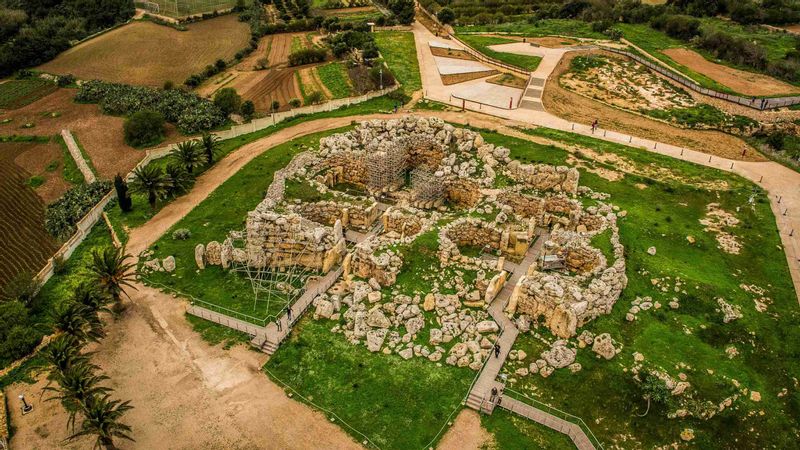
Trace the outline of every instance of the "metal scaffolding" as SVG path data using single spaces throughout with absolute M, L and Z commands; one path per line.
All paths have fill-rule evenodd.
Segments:
M 407 159 L 407 154 L 405 148 L 399 145 L 391 145 L 384 149 L 373 152 L 367 152 L 365 155 L 365 164 L 367 172 L 367 185 L 370 191 L 374 193 L 387 192 L 398 188 L 403 185 Z
M 413 170 L 411 174 L 411 187 L 415 200 L 423 202 L 436 201 L 444 197 L 445 189 L 441 179 L 434 174 L 429 168 L 423 166 Z

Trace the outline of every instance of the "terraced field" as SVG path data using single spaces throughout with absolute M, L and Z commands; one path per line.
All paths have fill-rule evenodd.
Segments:
M 22 107 L 50 94 L 58 89 L 53 82 L 41 79 L 32 79 L 28 80 L 10 80 L 0 84 L 0 109 L 14 109 Z
M 0 236 L 3 236 L 3 245 L 0 245 L 0 287 L 20 273 L 27 271 L 37 273 L 58 247 L 57 243 L 48 235 L 43 226 L 45 205 L 35 191 L 27 186 L 31 175 L 16 164 L 15 158 L 28 151 L 32 151 L 43 144 L 33 142 L 9 142 L 0 144 Z

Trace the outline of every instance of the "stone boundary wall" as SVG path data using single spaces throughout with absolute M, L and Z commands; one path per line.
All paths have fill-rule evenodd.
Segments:
M 83 156 L 78 145 L 70 131 L 62 128 L 61 135 L 68 149 L 78 168 L 84 176 L 86 183 L 92 183 L 96 181 L 96 177 L 94 173 Z
M 529 165 L 531 164 L 523 164 L 516 160 L 509 163 L 506 167 L 506 172 L 513 180 L 524 183 L 538 190 L 546 191 L 565 192 L 573 195 L 577 193 L 580 175 L 577 169 L 564 166 L 554 166 L 543 164 Z

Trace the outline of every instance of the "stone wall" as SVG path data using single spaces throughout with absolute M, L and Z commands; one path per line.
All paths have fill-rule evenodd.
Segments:
M 461 259 L 461 253 L 459 247 L 471 246 L 479 249 L 486 248 L 499 251 L 505 255 L 519 257 L 526 253 L 531 243 L 532 233 L 527 229 L 521 230 L 518 225 L 502 225 L 495 223 L 490 223 L 474 217 L 465 217 L 455 220 L 440 230 L 439 237 L 439 256 L 440 262 L 443 266 L 448 265 L 451 261 Z
M 341 235 L 341 225 L 338 229 L 338 233 L 333 229 L 307 220 L 296 214 L 281 214 L 273 212 L 263 212 L 253 211 L 248 214 L 244 236 L 235 233 L 221 244 L 215 241 L 210 242 L 201 253 L 204 264 L 217 265 L 228 268 L 234 263 L 241 263 L 258 268 L 281 268 L 299 265 L 318 271 L 327 272 L 340 261 L 346 250 L 344 239 Z M 245 238 L 245 248 L 234 247 L 234 238 Z
M 333 201 L 323 201 L 312 203 L 303 203 L 296 205 L 288 205 L 287 209 L 298 214 L 311 221 L 330 226 L 333 226 L 339 220 L 344 228 L 352 228 L 360 230 L 366 230 L 370 229 L 378 217 L 380 212 L 377 207 L 377 203 L 359 205 L 357 204 Z
M 581 233 L 571 232 L 562 233 L 560 238 L 556 232 L 556 239 L 566 243 L 562 250 L 568 268 L 579 273 L 575 275 L 564 273 L 531 271 L 520 279 L 514 289 L 507 311 L 511 313 L 518 313 L 540 321 L 555 335 L 562 338 L 568 338 L 575 335 L 577 329 L 600 315 L 609 313 L 627 284 L 625 260 L 623 256 L 624 249 L 619 240 L 619 233 L 615 213 L 608 213 L 605 218 L 612 231 L 611 242 L 614 249 L 615 262 L 610 266 L 600 251 L 589 246 L 587 237 L 581 240 Z
M 396 278 L 402 267 L 403 262 L 399 254 L 391 250 L 378 251 L 379 240 L 374 238 L 365 240 L 357 245 L 353 253 L 349 254 L 346 259 L 344 265 L 346 279 L 350 276 L 355 276 L 366 279 L 374 279 L 382 286 L 391 286 L 396 282 Z
M 407 237 L 416 235 L 422 230 L 424 223 L 422 217 L 411 213 L 407 213 L 395 207 L 390 207 L 382 217 L 384 233 L 397 233 L 398 235 Z
M 506 165 L 506 171 L 508 176 L 518 182 L 522 182 L 535 189 L 542 191 L 547 191 L 562 192 L 570 194 L 576 194 L 578 189 L 579 173 L 577 169 L 564 166 L 554 166 L 542 164 L 533 165 L 523 164 L 515 160 Z

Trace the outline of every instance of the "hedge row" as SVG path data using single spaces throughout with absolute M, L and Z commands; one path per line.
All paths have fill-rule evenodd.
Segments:
M 227 120 L 224 112 L 208 100 L 201 98 L 195 94 L 177 89 L 165 90 L 136 86 L 103 82 L 98 80 L 94 80 L 82 84 L 76 97 L 79 102 L 99 104 L 104 113 L 115 115 L 128 115 L 143 110 L 154 110 L 159 112 L 164 116 L 165 120 L 176 125 L 180 131 L 186 134 L 193 134 L 212 129 L 223 124 Z

